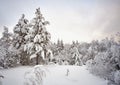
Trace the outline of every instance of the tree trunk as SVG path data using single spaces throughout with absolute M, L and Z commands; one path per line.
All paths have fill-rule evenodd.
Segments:
M 46 56 L 47 51 L 48 50 L 44 49 L 44 56 L 45 60 L 44 58 L 45 64 L 47 64 L 47 54 Z
M 27 55 L 27 65 L 30 65 L 30 59 Z
M 36 60 L 36 65 L 40 64 L 39 63 L 39 55 L 37 53 Z

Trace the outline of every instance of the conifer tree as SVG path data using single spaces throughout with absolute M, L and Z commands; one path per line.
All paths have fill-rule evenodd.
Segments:
M 47 57 L 47 49 L 48 49 L 47 47 L 49 43 L 51 37 L 50 34 L 46 29 L 46 25 L 50 23 L 47 21 L 46 22 L 40 11 L 40 8 L 38 8 L 37 10 L 36 8 L 35 16 L 29 24 L 30 29 L 28 34 L 25 38 L 27 42 L 27 43 L 24 48 L 25 52 L 26 50 L 30 57 L 30 59 L 35 57 L 36 59 L 36 64 L 39 64 L 40 57 L 42 59 L 40 60 L 46 61 Z
M 16 25 L 13 30 L 14 32 L 13 40 L 14 44 L 14 46 L 18 49 L 25 43 L 25 39 L 23 38 L 27 35 L 28 29 L 28 21 L 29 20 L 25 19 L 25 15 L 23 14 L 22 13 L 22 17 L 21 17 Z
M 13 31 L 14 32 L 13 37 L 13 48 L 14 46 L 17 51 L 18 49 L 18 54 L 17 54 L 20 58 L 20 63 L 24 65 L 25 64 L 29 64 L 29 59 L 26 52 L 24 52 L 24 46 L 26 42 L 25 40 L 25 36 L 27 35 L 29 29 L 28 26 L 28 20 L 26 19 L 24 14 L 22 14 L 22 16 L 18 21 L 18 22 L 14 28 Z

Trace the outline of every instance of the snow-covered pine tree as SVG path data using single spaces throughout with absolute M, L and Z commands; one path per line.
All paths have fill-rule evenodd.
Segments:
M 35 16 L 36 14 L 35 18 L 33 18 L 29 25 L 30 27 L 29 33 L 28 34 L 25 38 L 27 41 L 27 43 L 24 48 L 24 51 L 27 51 L 28 55 L 29 53 L 30 59 L 35 58 L 36 58 L 36 64 L 39 64 L 39 59 L 41 56 L 41 60 L 46 61 L 47 61 L 47 54 L 46 56 L 47 52 L 47 48 L 48 50 L 47 46 L 49 43 L 51 37 L 50 34 L 46 29 L 46 25 L 50 23 L 47 21 L 46 22 L 40 11 L 40 8 L 38 8 L 37 10 L 36 8 Z
M 62 51 L 64 47 L 63 40 L 59 40 L 58 38 L 57 44 L 57 48 L 58 52 L 61 52 Z
M 20 63 L 24 65 L 25 64 L 29 64 L 29 60 L 27 56 L 27 54 L 28 53 L 24 52 L 24 46 L 26 42 L 25 40 L 25 36 L 27 35 L 29 29 L 28 26 L 28 20 L 26 19 L 24 14 L 22 14 L 22 17 L 21 17 L 16 25 L 13 30 L 14 34 L 13 35 L 13 47 L 14 47 L 19 51 L 17 55 L 19 55 L 20 59 Z
M 57 55 L 58 54 L 57 51 L 57 47 L 56 43 L 52 43 L 51 41 L 51 45 L 50 43 L 49 47 L 52 52 L 53 56 Z
M 4 61 L 4 67 L 8 66 L 6 65 L 7 63 L 8 58 L 9 56 L 8 57 L 9 53 L 8 49 L 10 45 L 9 41 L 10 42 L 11 41 L 10 38 L 10 34 L 8 33 L 8 29 L 5 25 L 4 28 L 3 37 L 1 38 L 2 42 L 2 45 L 5 52 Z
M 4 30 L 2 34 L 3 34 L 1 40 L 0 38 L 1 42 L 0 44 L 0 48 L 1 52 L 0 50 L 1 58 L 1 64 L 4 68 L 9 66 L 7 66 L 7 62 L 9 55 L 8 57 L 9 52 L 8 49 L 10 45 L 9 41 L 10 43 L 10 35 L 8 31 L 8 29 L 5 25 L 4 27 Z
M 80 54 L 77 47 L 75 47 L 75 46 L 71 48 L 71 54 L 73 55 L 71 55 L 73 62 L 73 64 L 78 65 L 80 65 L 80 63 L 82 63 L 80 59 Z M 77 63 L 78 63 L 79 64 L 77 64 Z
M 14 31 L 14 35 L 13 39 L 14 45 L 18 50 L 22 45 L 23 44 L 25 43 L 25 39 L 23 38 L 27 35 L 28 29 L 28 21 L 29 20 L 25 19 L 25 15 L 23 14 L 22 13 L 22 17 L 21 17 L 16 25 L 13 30 Z
M 5 67 L 3 68 L 7 68 L 15 65 L 13 64 L 16 64 L 15 57 L 12 55 L 14 54 L 11 49 L 9 49 L 11 45 L 12 41 L 11 36 L 13 34 L 9 33 L 8 28 L 4 26 L 4 30 L 2 38 L 0 40 L 0 66 Z
M 8 43 L 12 40 L 10 39 L 11 33 L 10 35 L 8 27 L 4 26 L 3 36 L 2 36 L 1 40 L 4 42 Z

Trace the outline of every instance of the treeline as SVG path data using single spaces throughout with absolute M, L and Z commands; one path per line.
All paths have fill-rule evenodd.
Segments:
M 106 38 L 104 39 L 99 41 L 97 40 L 92 41 L 91 43 L 80 43 L 77 41 L 75 42 L 74 40 L 72 44 L 63 44 L 63 42 L 58 40 L 58 42 L 51 45 L 51 49 L 53 53 L 54 59 L 54 61 L 61 65 L 79 65 L 77 66 L 83 65 L 87 65 L 89 71 L 93 74 L 103 78 L 107 80 L 109 80 L 108 85 L 120 85 L 120 43 L 119 41 L 120 37 L 120 33 L 117 33 L 117 36 L 114 37 L 109 39 L 110 38 Z M 114 39 L 117 38 L 118 42 Z

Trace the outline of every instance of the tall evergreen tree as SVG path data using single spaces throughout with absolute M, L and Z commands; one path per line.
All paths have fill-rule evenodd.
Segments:
M 46 61 L 47 57 L 47 48 L 48 50 L 47 46 L 49 43 L 51 37 L 50 34 L 46 29 L 46 25 L 50 23 L 47 21 L 46 22 L 40 11 L 40 8 L 38 8 L 37 10 L 36 8 L 35 17 L 36 18 L 33 18 L 29 25 L 30 29 L 28 35 L 24 38 L 27 40 L 27 44 L 25 46 L 24 50 L 27 51 L 28 55 L 29 53 L 30 58 L 34 58 L 35 56 L 36 60 L 36 64 L 39 64 L 39 60 L 40 58 L 45 61 Z
M 10 48 L 12 41 L 11 35 L 13 34 L 9 33 L 8 28 L 4 26 L 4 30 L 2 38 L 0 40 L 0 66 L 5 67 L 3 68 L 7 68 L 15 65 L 13 64 L 16 64 L 16 56 L 15 58 L 14 53 L 12 49 L 10 49 Z
M 16 25 L 13 30 L 14 32 L 13 40 L 14 44 L 14 46 L 18 49 L 25 43 L 25 39 L 23 38 L 27 35 L 28 29 L 28 21 L 29 20 L 25 19 L 25 15 L 23 14 L 22 13 L 22 17 L 21 17 Z
M 16 55 L 19 55 L 20 59 L 20 63 L 23 64 L 29 64 L 29 60 L 27 56 L 27 54 L 28 53 L 24 52 L 24 46 L 26 42 L 25 40 L 25 36 L 27 35 L 29 29 L 28 28 L 28 20 L 26 19 L 24 14 L 22 14 L 22 16 L 18 21 L 18 22 L 14 28 L 13 31 L 14 32 L 13 37 L 13 47 L 17 48 L 15 49 L 18 50 L 18 54 Z
M 62 51 L 64 48 L 63 40 L 59 40 L 58 38 L 57 45 L 57 49 L 58 53 Z

